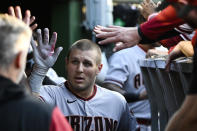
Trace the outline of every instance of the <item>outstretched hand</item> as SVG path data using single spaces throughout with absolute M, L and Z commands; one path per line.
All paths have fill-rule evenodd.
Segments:
M 166 66 L 165 68 L 167 72 L 168 70 L 169 72 L 170 68 L 171 61 L 177 58 L 182 56 L 191 57 L 195 54 L 194 53 L 193 47 L 191 41 L 180 41 L 168 56 L 167 60 L 166 61 Z
M 31 44 L 33 49 L 34 57 L 34 61 L 37 66 L 45 68 L 49 68 L 52 67 L 55 63 L 59 55 L 63 48 L 61 47 L 59 47 L 54 51 L 57 38 L 57 33 L 55 32 L 53 32 L 52 36 L 49 42 L 49 30 L 50 29 L 46 28 L 44 30 L 43 39 L 42 36 L 41 29 L 38 29 L 36 33 L 37 33 L 37 44 L 36 41 L 32 39 L 34 38 L 31 39 Z
M 36 24 L 37 23 L 33 24 L 35 20 L 35 17 L 33 16 L 31 16 L 31 14 L 30 10 L 26 10 L 25 13 L 25 15 L 23 19 L 22 14 L 20 6 L 16 6 L 15 8 L 12 6 L 11 5 L 8 9 L 8 14 L 12 16 L 14 16 L 21 20 L 28 25 L 29 25 L 32 30 L 36 29 L 38 25 Z
M 147 20 L 149 15 L 155 12 L 155 8 L 158 6 L 151 0 L 143 0 L 140 4 L 142 8 L 140 11 L 140 12 L 145 19 Z
M 113 26 L 105 27 L 97 25 L 94 29 L 95 34 L 96 32 L 96 37 L 98 38 L 105 39 L 100 41 L 99 40 L 99 44 L 115 43 L 122 42 L 121 44 L 116 44 L 113 50 L 114 51 L 116 51 L 130 47 L 131 47 L 139 43 L 140 39 L 141 39 L 138 33 L 138 31 L 137 27 L 127 27 Z

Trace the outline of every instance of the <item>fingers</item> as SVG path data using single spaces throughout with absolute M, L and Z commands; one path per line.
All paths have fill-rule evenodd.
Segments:
M 156 5 L 156 7 L 160 6 L 161 5 L 161 1 L 158 1 Z
M 22 20 L 22 16 L 21 9 L 19 6 L 16 6 L 14 10 L 15 11 L 15 15 L 18 19 Z
M 30 19 L 30 24 L 32 24 L 35 20 L 35 16 L 32 16 Z
M 62 47 L 58 47 L 55 51 L 53 55 L 53 56 L 56 61 L 59 55 L 63 49 Z
M 23 18 L 24 23 L 27 23 L 25 24 L 30 25 L 30 20 L 31 14 L 30 10 L 26 10 L 24 20 Z
M 42 38 L 41 29 L 37 29 L 36 34 L 37 32 L 37 40 L 40 46 L 41 45 L 42 46 L 43 45 L 42 40 Z
M 32 31 L 36 29 L 38 25 L 36 24 L 34 24 L 30 27 Z
M 34 37 L 31 37 L 31 41 L 30 41 L 32 48 L 34 51 L 35 52 L 37 47 L 36 44 L 36 43 L 33 38 Z
M 93 32 L 94 31 L 97 35 L 98 34 L 104 33 L 99 29 L 94 28 Z
M 8 14 L 12 16 L 16 17 L 21 20 L 23 19 L 24 24 L 25 23 L 28 25 L 32 24 L 35 20 L 35 19 L 34 15 L 33 17 L 31 17 L 31 13 L 30 10 L 26 10 L 24 19 L 22 16 L 22 14 L 20 6 L 16 6 L 15 8 L 11 6 L 8 8 Z M 33 24 L 33 25 L 29 27 L 33 30 L 37 28 L 37 24 Z
M 13 6 L 10 6 L 8 9 L 8 14 L 12 16 L 15 16 L 15 14 Z
M 114 26 L 112 25 L 108 27 L 105 27 L 98 25 L 94 27 L 94 31 L 100 31 L 105 32 L 109 32 L 118 31 L 116 30 L 123 27 L 118 26 Z
M 44 32 L 43 44 L 47 45 L 48 43 L 49 45 L 49 30 L 50 29 L 46 28 L 45 27 Z
M 55 46 L 57 38 L 57 33 L 55 32 L 53 32 L 51 39 L 49 44 L 54 46 L 53 50 L 55 47 Z
M 50 51 L 52 55 L 54 52 L 55 47 L 57 38 L 57 33 L 55 32 L 54 31 L 49 44 L 50 46 Z
M 31 25 L 30 27 L 32 31 L 34 30 L 37 28 L 38 24 L 35 23 L 35 24 L 32 24 L 33 23 L 35 22 L 35 20 L 36 19 L 35 16 L 33 16 L 30 18 L 30 25 Z M 32 25 L 31 24 L 32 24 Z
M 111 28 L 124 28 L 120 26 L 110 25 L 110 26 L 107 27 Z
M 106 27 L 100 28 L 101 31 L 106 32 L 112 32 L 116 31 L 120 28 L 122 27 L 114 27 L 110 26 L 112 27 Z
M 110 37 L 100 41 L 99 40 L 98 44 L 104 45 L 102 44 L 113 43 L 120 42 L 120 41 L 116 36 L 114 37 Z
M 114 52 L 130 47 L 133 47 L 128 45 L 130 44 L 128 43 L 119 43 L 118 45 L 117 43 L 113 49 L 113 53 Z
M 98 38 L 109 38 L 110 40 L 110 37 L 113 37 L 117 35 L 117 32 L 102 32 L 104 33 L 96 34 L 97 39 Z

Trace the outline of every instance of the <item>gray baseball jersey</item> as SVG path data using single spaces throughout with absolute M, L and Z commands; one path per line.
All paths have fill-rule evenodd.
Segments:
M 145 89 L 142 78 L 142 76 L 140 68 L 138 64 L 138 60 L 140 59 L 144 59 L 146 54 L 144 50 L 143 50 L 138 46 L 134 46 L 134 47 L 121 50 L 113 54 L 109 59 L 109 65 L 108 70 L 104 83 L 111 83 L 117 85 L 125 90 L 129 92 L 132 92 L 137 94 Z M 150 118 L 150 105 L 148 100 L 144 100 L 142 101 L 129 103 L 129 107 L 136 117 L 141 118 Z
M 67 83 L 64 83 L 58 86 L 46 85 L 48 86 L 43 86 L 40 91 L 40 96 L 45 102 L 50 104 L 50 105 L 59 107 L 75 131 L 134 131 L 136 127 L 136 122 L 135 118 L 130 115 L 129 110 L 128 104 L 126 102 L 125 98 L 118 93 L 113 91 L 108 90 L 98 86 L 94 86 L 94 92 L 92 96 L 87 99 L 82 98 L 78 96 L 70 91 L 67 85 Z

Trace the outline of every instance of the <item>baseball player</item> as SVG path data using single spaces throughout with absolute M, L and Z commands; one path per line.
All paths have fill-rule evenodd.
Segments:
M 150 118 L 150 105 L 148 100 L 144 100 L 141 97 L 142 92 L 145 92 L 145 89 L 140 68 L 138 64 L 138 60 L 140 59 L 144 59 L 147 53 L 144 51 L 153 47 L 150 45 L 138 45 L 131 48 L 124 49 L 114 53 L 109 59 L 109 66 L 104 83 L 104 87 L 108 88 L 109 89 L 117 91 L 125 96 L 126 96 L 127 101 L 129 101 L 127 97 L 129 95 L 125 95 L 125 93 L 129 93 L 131 95 L 128 97 L 136 97 L 137 102 L 129 102 L 129 105 L 130 111 L 134 113 L 134 115 L 137 119 L 138 124 L 140 125 L 140 129 L 141 131 L 145 131 L 150 130 L 150 123 L 151 125 Z
M 57 58 L 57 57 L 61 50 L 59 47 L 55 52 L 51 54 L 51 47 L 54 48 L 54 44 L 57 37 L 56 33 L 54 33 L 51 40 L 48 45 L 48 39 L 49 33 L 48 29 L 45 29 L 43 43 L 42 42 L 41 34 L 41 30 L 37 30 L 38 36 L 38 40 L 39 44 L 36 48 L 34 41 L 32 41 L 32 44 L 34 51 L 35 66 L 29 80 L 33 93 L 47 103 L 53 106 L 58 106 L 70 123 L 72 127 L 75 131 L 87 131 L 91 130 L 98 131 L 106 131 L 110 130 L 115 131 L 134 131 L 136 128 L 136 123 L 135 119 L 131 116 L 129 112 L 129 108 L 125 99 L 119 93 L 107 90 L 96 85 L 95 84 L 96 75 L 99 73 L 102 67 L 101 60 L 101 52 L 99 46 L 89 40 L 85 39 L 80 40 L 74 43 L 71 47 L 68 53 L 66 61 L 67 81 L 57 86 L 50 85 L 41 87 L 42 80 L 46 73 L 49 67 L 53 65 Z
M 158 14 L 157 18 L 156 18 L 151 21 L 147 22 L 140 26 L 140 27 L 137 32 L 137 28 L 131 28 L 128 30 L 121 30 L 121 32 L 119 28 L 117 33 L 116 31 L 118 30 L 114 29 L 109 29 L 113 32 L 107 33 L 103 33 L 100 27 L 95 28 L 97 29 L 94 31 L 102 35 L 97 35 L 97 37 L 102 38 L 106 38 L 105 41 L 99 42 L 102 44 L 110 42 L 117 42 L 122 41 L 125 43 L 120 46 L 117 47 L 113 50 L 118 50 L 132 46 L 139 43 L 139 41 L 143 42 L 144 41 L 152 41 L 160 39 L 162 35 L 166 37 L 169 33 L 168 32 L 170 28 L 173 28 L 181 24 L 185 21 L 192 27 L 195 29 L 197 28 L 197 22 L 196 24 L 197 18 L 197 1 L 195 0 L 167 0 L 169 1 L 180 2 L 179 4 L 177 3 L 172 4 L 177 6 L 169 6 Z M 197 65 L 196 60 L 197 62 L 197 57 L 196 52 L 197 54 L 197 50 L 196 45 L 194 49 L 193 70 L 192 75 L 193 75 L 191 84 L 189 88 L 189 91 L 181 107 L 170 120 L 166 129 L 166 131 L 195 131 L 197 127 L 196 120 L 196 112 L 197 106 L 196 101 L 197 97 L 196 92 L 197 87 L 196 89 L 197 76 L 196 78 L 197 71 L 196 69 Z M 195 46 L 196 44 L 197 32 L 194 36 L 192 42 Z M 178 19 L 178 15 L 182 17 L 182 19 Z M 110 30 L 104 29 L 103 31 L 108 31 Z M 128 34 L 128 37 L 124 35 L 124 34 Z M 161 18 L 163 19 L 158 19 Z M 160 24 L 155 24 L 158 23 Z M 137 34 L 140 33 L 142 34 Z

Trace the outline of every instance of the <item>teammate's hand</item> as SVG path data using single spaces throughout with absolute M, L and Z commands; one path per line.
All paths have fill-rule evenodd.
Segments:
M 12 6 L 11 5 L 8 9 L 8 14 L 12 16 L 14 16 L 21 20 L 28 25 L 29 25 L 32 30 L 36 29 L 38 25 L 35 23 L 34 24 L 35 18 L 34 16 L 31 16 L 31 14 L 30 10 L 26 10 L 25 13 L 25 15 L 23 19 L 22 14 L 20 6 L 16 6 L 15 8 Z
M 31 44 L 33 48 L 34 58 L 34 60 L 35 64 L 41 67 L 48 68 L 52 67 L 56 61 L 59 55 L 63 48 L 62 47 L 58 47 L 55 51 L 54 53 L 54 51 L 57 38 L 57 33 L 55 32 L 53 32 L 50 42 L 49 39 L 49 29 L 47 28 L 45 28 L 43 38 L 42 37 L 41 29 L 38 29 L 36 33 L 37 33 L 37 45 L 35 40 L 34 42 L 33 37 L 31 40 Z
M 170 65 L 172 61 L 173 60 L 183 55 L 183 54 L 179 48 L 175 49 L 168 55 L 168 56 L 166 60 L 166 64 L 165 69 L 168 73 L 170 70 Z
M 99 44 L 115 43 L 122 42 L 121 44 L 116 44 L 113 50 L 113 51 L 117 51 L 126 48 L 131 47 L 139 43 L 140 39 L 141 39 L 138 33 L 138 31 L 137 27 L 127 27 L 113 26 L 105 27 L 97 25 L 94 29 L 95 34 L 96 32 L 96 37 L 103 39 L 105 39 L 100 41 L 99 40 Z
M 155 12 L 155 8 L 158 6 L 151 0 L 143 0 L 140 4 L 142 8 L 140 11 L 140 12 L 145 19 L 147 20 L 149 15 Z
M 194 53 L 193 47 L 191 41 L 180 41 L 175 47 L 172 51 L 168 56 L 166 63 L 166 71 L 169 71 L 170 69 L 170 65 L 171 61 L 181 56 L 192 57 Z
M 160 56 L 164 56 L 168 55 L 168 52 L 164 51 L 162 51 L 155 49 L 149 49 L 147 53 L 146 54 L 146 58 L 151 58 L 155 56 L 157 57 Z

